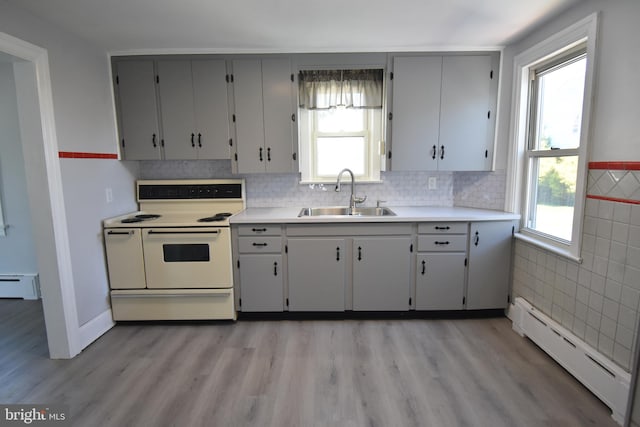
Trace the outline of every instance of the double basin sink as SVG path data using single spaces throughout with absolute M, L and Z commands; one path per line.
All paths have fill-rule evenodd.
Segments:
M 362 207 L 354 208 L 351 213 L 349 207 L 307 207 L 302 209 L 297 217 L 335 216 L 343 216 L 347 217 L 350 216 L 371 216 L 375 217 L 382 216 L 395 216 L 396 214 L 390 209 L 386 207 Z

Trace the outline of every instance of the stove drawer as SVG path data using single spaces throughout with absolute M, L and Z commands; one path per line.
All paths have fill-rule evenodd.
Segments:
M 146 290 L 142 291 L 126 290 L 115 290 L 111 292 L 112 312 L 115 321 L 142 320 L 190 320 L 219 319 L 236 320 L 233 289 L 226 289 L 194 290 L 189 289 L 179 290 Z

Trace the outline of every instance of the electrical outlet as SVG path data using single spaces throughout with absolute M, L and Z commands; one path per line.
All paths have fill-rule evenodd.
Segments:
M 112 203 L 113 201 L 113 195 L 112 188 L 108 187 L 105 190 L 106 202 L 108 203 Z
M 437 178 L 435 177 L 429 177 L 428 180 L 428 189 L 431 190 L 436 190 L 437 188 Z

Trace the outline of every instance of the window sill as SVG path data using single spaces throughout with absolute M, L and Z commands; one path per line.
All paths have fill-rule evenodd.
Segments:
M 568 250 L 563 249 L 551 244 L 542 241 L 534 237 L 527 234 L 517 232 L 513 235 L 517 239 L 533 245 L 568 259 L 574 262 L 578 263 L 582 263 L 583 259 L 580 257 L 575 255 Z

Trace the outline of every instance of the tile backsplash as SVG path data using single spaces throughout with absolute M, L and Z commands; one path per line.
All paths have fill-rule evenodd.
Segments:
M 630 370 L 637 332 L 640 309 L 640 175 L 636 162 L 617 162 L 601 163 L 590 163 L 582 235 L 581 264 L 573 262 L 521 241 L 516 242 L 515 250 L 513 296 L 521 296 L 625 369 Z
M 385 205 L 394 206 L 418 206 L 422 205 L 439 206 L 461 206 L 503 210 L 505 187 L 505 171 L 489 172 L 381 172 L 381 183 L 356 183 L 356 194 L 367 196 L 366 206 L 374 206 L 377 200 L 385 201 Z M 326 205 L 348 205 L 349 187 L 343 187 L 342 192 L 335 192 L 333 184 L 315 185 L 299 184 L 299 174 L 290 173 L 286 174 L 271 174 L 239 175 L 246 179 L 247 205 L 251 207 Z M 212 161 L 140 161 L 140 179 L 169 179 L 224 178 L 239 177 L 231 173 L 231 163 L 227 160 L 216 160 Z M 436 189 L 428 189 L 428 180 L 431 176 L 436 178 Z

